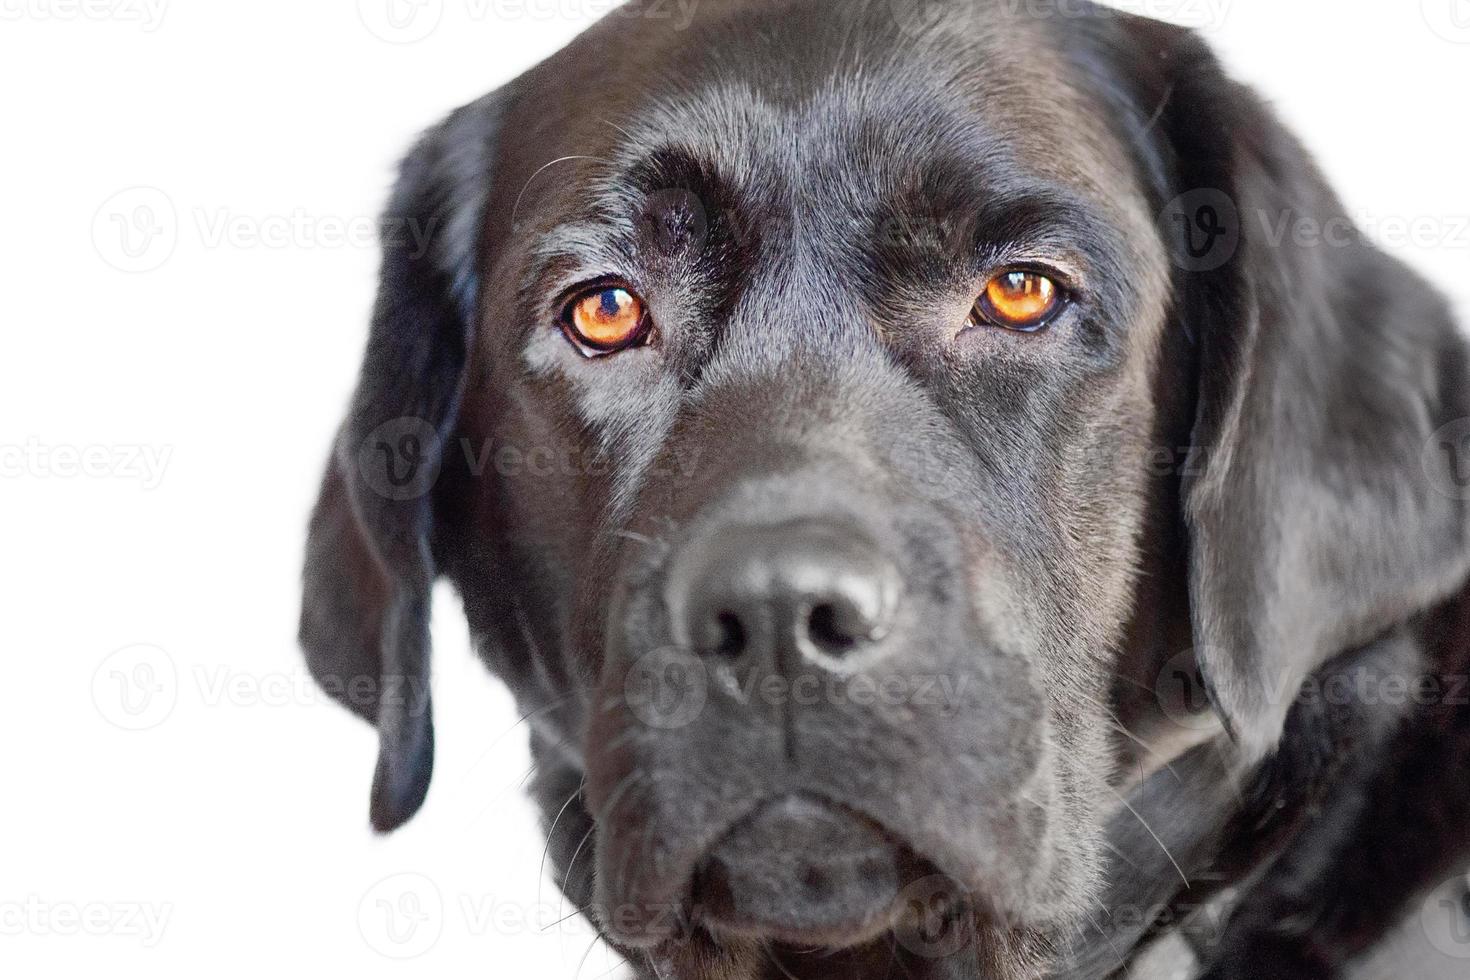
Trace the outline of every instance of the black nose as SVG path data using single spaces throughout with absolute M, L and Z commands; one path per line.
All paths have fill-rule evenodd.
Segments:
M 702 654 L 735 660 L 759 657 L 773 659 L 778 669 L 791 669 L 801 658 L 836 667 L 839 661 L 870 650 L 890 633 L 900 593 L 900 579 L 894 567 L 859 531 L 827 522 L 802 521 L 769 526 L 728 528 L 695 543 L 675 564 L 669 585 L 669 604 L 680 641 Z

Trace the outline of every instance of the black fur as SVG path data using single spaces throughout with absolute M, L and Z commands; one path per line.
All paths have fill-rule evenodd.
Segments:
M 1470 858 L 1466 767 L 1470 709 L 1447 698 L 1411 706 L 1360 693 L 1428 676 L 1449 687 L 1470 670 L 1470 515 L 1420 462 L 1436 430 L 1470 416 L 1466 345 L 1434 290 L 1358 237 L 1307 245 L 1272 230 L 1346 219 L 1305 152 L 1191 33 L 1086 6 L 955 0 L 917 23 L 903 3 L 709 0 L 682 30 L 635 2 L 546 63 L 428 132 L 406 162 L 385 223 L 383 276 L 361 378 L 311 523 L 301 635 L 314 675 L 381 734 L 370 816 L 379 831 L 397 828 L 424 803 L 433 759 L 427 624 L 431 583 L 442 574 L 460 590 L 477 647 L 531 717 L 539 800 L 565 891 L 641 969 L 664 978 L 1106 976 L 1229 885 L 1237 892 L 1227 930 L 1205 954 L 1210 978 L 1331 976 L 1380 939 L 1420 894 Z M 893 621 L 855 676 L 908 685 L 901 704 L 858 704 L 845 672 L 779 658 L 729 667 L 700 654 L 682 627 L 689 578 L 732 541 L 798 539 L 819 523 L 902 581 Z M 778 815 L 821 805 L 836 838 L 884 850 L 876 872 L 848 881 L 830 867 L 756 889 L 777 921 L 736 924 L 720 849 L 734 838 L 767 870 L 821 848 Z M 656 328 L 651 346 L 589 361 L 564 339 L 558 317 L 579 286 L 613 277 L 645 296 Z M 1045 333 L 960 330 L 987 275 L 1016 263 L 1058 270 L 1072 302 Z M 697 710 L 675 727 L 652 723 L 632 696 L 650 664 L 694 669 L 705 682 Z M 1159 684 L 1177 672 L 1208 690 L 1214 713 L 1186 717 Z M 811 705 L 742 696 L 771 679 L 825 685 Z M 933 906 L 878 894 L 889 856 L 906 896 L 933 879 L 949 883 Z M 881 918 L 833 931 L 811 909 L 886 909 Z M 922 918 L 933 910 L 963 941 L 936 945 Z M 1312 697 L 1342 683 L 1351 697 Z

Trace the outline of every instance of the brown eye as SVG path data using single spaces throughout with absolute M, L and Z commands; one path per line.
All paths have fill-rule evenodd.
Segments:
M 996 326 L 1017 331 L 1030 332 L 1042 329 L 1062 307 L 1061 291 L 1053 280 L 1042 274 L 1027 271 L 1013 270 L 1002 273 L 991 280 L 976 304 L 975 312 L 978 319 Z
M 596 353 L 610 353 L 631 347 L 646 339 L 649 319 L 643 302 L 626 288 L 606 285 L 581 294 L 569 304 L 563 316 L 564 326 L 573 340 Z

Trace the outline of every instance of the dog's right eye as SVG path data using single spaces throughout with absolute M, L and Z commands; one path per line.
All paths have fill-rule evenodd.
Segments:
M 1009 269 L 992 278 L 977 301 L 974 310 L 974 318 L 980 322 L 1018 332 L 1029 333 L 1042 330 L 1065 305 L 1062 291 L 1053 279 L 1040 273 L 1022 269 Z
M 627 287 L 617 284 L 604 284 L 576 293 L 562 312 L 562 326 L 569 339 L 588 357 L 604 356 L 647 343 L 651 335 L 651 324 L 645 303 Z

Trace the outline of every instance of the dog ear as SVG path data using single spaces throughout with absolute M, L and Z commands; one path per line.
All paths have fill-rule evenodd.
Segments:
M 424 802 L 433 763 L 429 641 L 430 596 L 437 569 L 430 544 L 434 521 L 433 496 L 445 442 L 455 425 L 478 294 L 482 234 L 500 105 L 493 96 L 461 109 L 424 136 L 405 161 L 380 230 L 383 250 L 379 289 L 359 381 L 335 446 L 309 528 L 299 637 L 314 677 L 331 695 L 378 728 L 380 749 L 372 787 L 370 815 L 374 829 L 386 833 L 408 820 Z
M 1174 197 L 1161 210 L 1162 232 L 1175 257 L 1179 324 L 1197 344 L 1197 405 L 1191 457 L 1180 488 L 1190 542 L 1190 588 L 1197 659 L 1218 711 L 1248 759 L 1267 755 L 1278 743 L 1286 716 L 1307 677 L 1328 659 L 1369 642 L 1447 595 L 1470 575 L 1468 497 L 1431 465 L 1433 441 L 1470 413 L 1466 347 L 1442 298 L 1425 282 L 1366 242 L 1305 152 L 1251 91 L 1227 78 L 1214 56 L 1194 34 L 1155 25 L 1141 29 L 1160 93 L 1153 123 L 1166 145 L 1158 156 Z

